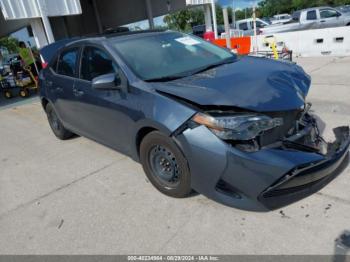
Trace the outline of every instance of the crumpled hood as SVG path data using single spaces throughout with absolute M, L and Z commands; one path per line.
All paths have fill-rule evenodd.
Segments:
M 204 72 L 199 74 L 169 82 L 163 83 L 153 83 L 154 88 L 159 91 L 179 97 L 193 102 L 199 105 L 208 106 L 212 105 L 217 106 L 231 106 L 258 112 L 264 112 L 283 111 L 299 109 L 305 104 L 304 100 L 308 92 L 311 81 L 309 76 L 304 72 L 302 68 L 292 63 L 280 62 L 269 59 L 250 57 L 244 57 L 231 64 L 227 64 Z

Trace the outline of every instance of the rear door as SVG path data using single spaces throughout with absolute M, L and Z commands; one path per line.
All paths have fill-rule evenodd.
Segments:
M 80 49 L 79 47 L 75 47 L 66 49 L 58 56 L 57 60 L 54 64 L 55 69 L 51 67 L 47 78 L 45 84 L 47 88 L 47 94 L 51 102 L 53 102 L 56 112 L 63 123 L 68 129 L 72 129 L 74 126 L 74 121 L 72 118 L 72 111 L 73 95 L 72 91 L 78 72 L 78 61 Z
M 307 24 L 308 26 L 304 28 L 306 29 L 313 28 L 319 28 L 319 21 L 318 16 L 316 8 L 315 10 L 310 10 L 306 12 L 306 18 L 304 24 Z

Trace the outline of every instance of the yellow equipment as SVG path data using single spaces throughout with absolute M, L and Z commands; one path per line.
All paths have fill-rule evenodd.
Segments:
M 274 59 L 278 60 L 279 58 L 279 56 L 277 48 L 276 40 L 274 36 L 267 36 L 266 38 L 265 36 L 264 43 L 266 44 L 271 48 L 273 53 Z
M 29 90 L 33 90 L 37 91 L 38 87 L 38 83 L 31 71 L 31 67 L 30 66 L 26 66 L 22 68 L 29 74 L 29 77 L 21 77 L 16 81 L 16 85 L 20 87 L 19 95 L 22 97 L 27 97 L 30 95 Z

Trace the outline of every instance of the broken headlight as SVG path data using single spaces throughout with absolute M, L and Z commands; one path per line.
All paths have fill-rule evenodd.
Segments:
M 241 114 L 226 116 L 218 116 L 216 117 L 201 113 L 197 113 L 192 119 L 196 124 L 204 125 L 210 129 L 215 135 L 224 140 L 236 140 L 245 141 L 254 139 L 265 131 L 272 129 L 279 126 L 283 125 L 283 118 L 272 118 L 268 116 L 255 114 Z

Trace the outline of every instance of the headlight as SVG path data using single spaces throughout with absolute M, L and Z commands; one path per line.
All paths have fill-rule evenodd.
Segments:
M 240 141 L 250 140 L 255 138 L 263 132 L 274 128 L 283 125 L 283 118 L 271 118 L 267 116 L 263 115 L 251 114 L 240 114 L 228 116 L 223 116 L 215 117 L 205 114 L 201 113 L 197 113 L 192 119 L 195 123 L 206 126 L 216 135 L 220 138 L 224 140 L 242 140 Z

